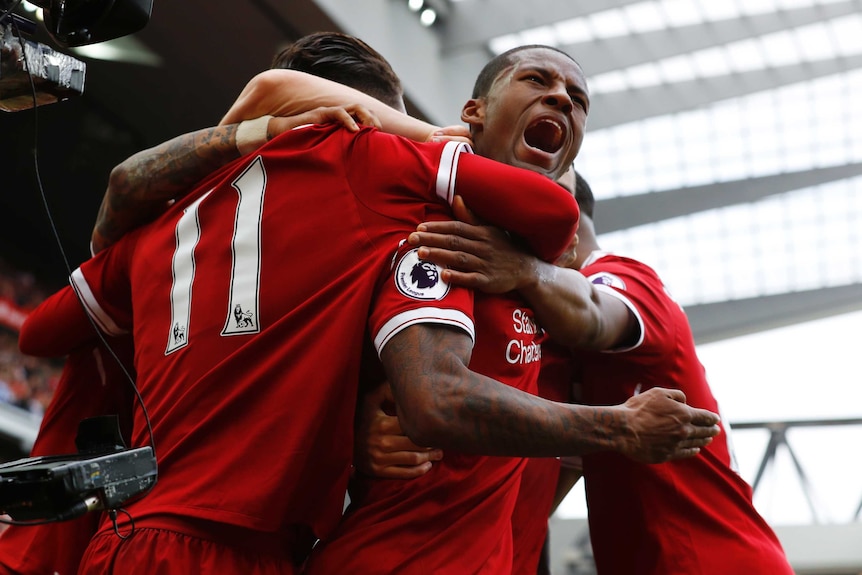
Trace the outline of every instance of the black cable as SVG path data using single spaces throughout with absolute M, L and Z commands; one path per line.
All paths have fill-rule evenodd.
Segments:
M 86 513 L 100 508 L 100 500 L 95 496 L 90 496 L 71 505 L 70 507 L 51 518 L 28 521 L 22 521 L 0 518 L 0 523 L 15 526 L 34 526 L 70 520 L 82 516 Z
M 35 176 L 40 195 L 49 223 L 52 232 L 64 263 L 68 277 L 72 276 L 72 270 L 56 226 L 43 186 L 38 157 L 38 105 L 36 89 L 27 59 L 25 54 L 24 61 L 24 68 L 30 84 L 34 110 L 33 119 L 34 133 L 33 152 Z M 153 429 L 148 411 L 138 388 L 133 378 L 89 313 L 85 314 L 99 339 L 120 367 L 131 387 L 143 413 L 154 458 L 157 462 Z M 25 50 L 25 45 L 17 25 L 13 19 L 12 24 L 22 49 L 23 54 Z M 73 291 L 83 307 L 83 301 L 76 287 L 72 282 Z
M 109 511 L 109 516 L 112 522 L 113 529 L 118 538 L 122 540 L 126 540 L 134 534 L 135 528 L 135 524 L 134 519 L 126 509 L 122 508 L 118 509 L 113 509 Z M 130 529 L 127 535 L 120 534 L 117 518 L 118 511 L 124 513 L 130 521 Z

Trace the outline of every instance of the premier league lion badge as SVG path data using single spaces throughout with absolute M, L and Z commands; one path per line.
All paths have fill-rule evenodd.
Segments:
M 440 278 L 440 267 L 431 262 L 419 259 L 417 249 L 412 249 L 401 258 L 395 270 L 395 282 L 400 292 L 406 296 L 421 300 L 438 300 L 444 297 L 449 291 L 449 285 Z

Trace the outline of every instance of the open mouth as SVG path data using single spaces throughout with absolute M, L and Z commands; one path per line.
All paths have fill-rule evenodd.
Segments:
M 563 146 L 564 130 L 560 123 L 548 118 L 543 118 L 528 126 L 524 133 L 525 142 L 529 146 L 543 151 L 547 153 L 555 153 Z

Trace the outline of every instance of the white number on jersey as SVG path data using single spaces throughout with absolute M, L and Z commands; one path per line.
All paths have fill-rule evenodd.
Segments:
M 229 290 L 230 296 L 222 336 L 240 335 L 259 332 L 259 293 L 261 258 L 261 218 L 267 178 L 262 159 L 259 155 L 232 184 L 238 195 L 231 243 L 232 267 Z M 172 261 L 171 320 L 166 355 L 188 345 L 189 326 L 191 319 L 191 301 L 195 270 L 194 252 L 200 237 L 199 205 L 212 192 L 208 192 L 187 208 L 176 225 L 176 245 Z

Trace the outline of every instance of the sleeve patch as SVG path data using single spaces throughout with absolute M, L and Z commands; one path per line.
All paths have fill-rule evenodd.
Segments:
M 606 272 L 600 272 L 590 276 L 587 278 L 592 284 L 603 285 L 622 290 L 626 290 L 626 284 L 619 276 Z
M 396 267 L 394 277 L 397 288 L 404 296 L 423 301 L 441 300 L 449 291 L 449 284 L 441 279 L 441 267 L 431 262 L 418 259 L 418 249 L 412 249 L 402 256 Z

